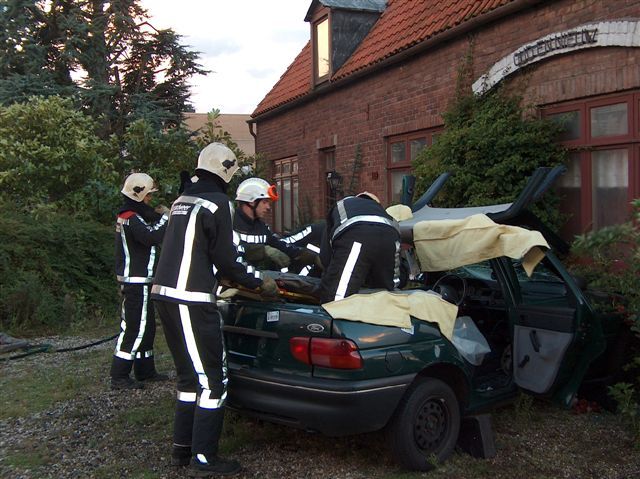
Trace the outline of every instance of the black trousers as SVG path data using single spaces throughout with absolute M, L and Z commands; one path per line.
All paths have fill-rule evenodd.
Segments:
M 222 408 L 226 400 L 227 380 L 226 351 L 224 345 L 221 316 L 214 304 L 185 304 L 157 301 L 156 305 L 163 327 L 166 339 L 174 361 L 177 373 L 177 398 L 174 421 L 174 446 L 191 446 L 192 455 L 203 454 L 208 460 L 216 455 L 222 430 L 224 412 Z
M 400 245 L 399 236 L 396 230 L 386 225 L 366 224 L 362 223 L 351 226 L 333 241 L 331 249 L 331 260 L 321 279 L 320 294 L 322 303 L 339 300 L 356 293 L 362 288 L 378 288 L 392 290 L 399 285 L 399 268 L 400 260 L 399 255 Z
M 120 379 L 128 377 L 133 367 L 136 379 L 143 380 L 156 374 L 153 353 L 153 347 L 156 330 L 154 308 L 153 303 L 150 299 L 150 284 L 122 284 L 121 289 L 122 296 L 121 315 L 121 331 L 116 344 L 111 369 L 111 378 Z

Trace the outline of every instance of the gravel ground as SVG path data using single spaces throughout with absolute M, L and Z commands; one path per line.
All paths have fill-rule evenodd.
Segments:
M 412 478 L 416 477 L 449 478 L 499 478 L 540 477 L 630 479 L 640 477 L 640 451 L 634 449 L 631 439 L 618 418 L 609 414 L 572 414 L 536 402 L 525 421 L 511 408 L 493 415 L 498 454 L 493 459 L 477 460 L 458 452 L 445 464 L 428 474 L 407 473 L 397 469 L 386 450 L 382 433 L 343 438 L 330 438 L 228 415 L 228 423 L 241 423 L 244 433 L 230 449 L 230 455 L 242 462 L 243 470 L 238 478 Z M 45 411 L 0 421 L 0 478 L 102 478 L 111 477 L 178 478 L 186 476 L 184 469 L 169 466 L 171 419 L 162 416 L 161 440 L 148 438 L 136 424 L 126 423 L 126 412 L 148 402 L 168 404 L 174 393 L 173 381 L 148 385 L 142 390 L 121 392 L 109 390 L 105 364 L 98 394 L 80 393 L 73 399 L 56 403 Z M 89 351 L 102 351 L 107 364 L 113 344 L 109 343 L 76 352 L 32 356 L 20 360 L 0 362 L 0 376 L 22 377 L 46 360 L 47 367 L 53 370 L 75 364 Z M 51 342 L 59 349 L 88 343 L 87 339 L 51 337 L 38 339 L 38 343 Z M 30 451 L 37 451 L 46 465 L 17 464 L 6 459 L 19 453 L 28 456 Z M 235 429 L 230 426 L 223 442 L 232 442 Z M 123 434 L 112 434 L 116 427 L 127 429 Z

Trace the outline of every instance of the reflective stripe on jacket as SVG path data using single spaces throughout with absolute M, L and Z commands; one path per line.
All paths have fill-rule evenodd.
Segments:
M 330 243 L 349 227 L 357 223 L 382 224 L 387 225 L 399 231 L 399 225 L 391 216 L 387 214 L 380 204 L 372 200 L 364 198 L 349 196 L 337 202 L 335 206 L 329 213 L 327 221 L 327 237 Z
M 216 302 L 215 291 L 217 284 L 216 275 L 223 276 L 250 289 L 255 289 L 261 285 L 261 280 L 247 274 L 242 264 L 239 263 L 236 249 L 234 245 L 231 221 L 231 214 L 228 198 L 215 183 L 201 179 L 187 188 L 184 195 L 178 198 L 172 205 L 169 223 L 152 290 L 152 298 L 183 303 L 212 303 Z
M 148 223 L 138 214 L 132 211 L 124 211 L 117 216 L 115 241 L 116 259 L 115 269 L 118 283 L 147 284 L 152 282 L 157 259 L 157 246 L 161 244 L 167 227 L 168 216 L 164 215 L 156 223 Z

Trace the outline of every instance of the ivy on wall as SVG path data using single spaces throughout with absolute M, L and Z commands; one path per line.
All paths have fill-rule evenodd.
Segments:
M 470 86 L 472 66 L 471 50 L 459 68 L 456 94 L 448 109 L 443 115 L 445 129 L 430 147 L 422 151 L 413 162 L 416 177 L 416 198 L 442 173 L 447 171 L 453 174 L 436 198 L 438 206 L 453 207 L 508 203 L 513 201 L 522 190 L 528 178 L 535 169 L 542 166 L 554 166 L 566 161 L 566 151 L 555 141 L 563 125 L 538 117 L 534 109 L 525 104 L 523 97 L 524 85 L 518 82 L 499 86 L 481 95 L 474 95 Z M 557 225 L 559 216 L 553 207 L 554 213 L 543 218 Z M 547 205 L 556 203 L 557 199 L 551 193 L 543 198 Z

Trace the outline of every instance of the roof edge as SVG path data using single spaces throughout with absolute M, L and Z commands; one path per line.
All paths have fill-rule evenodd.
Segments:
M 287 102 L 265 111 L 251 118 L 247 123 L 255 123 L 259 120 L 264 120 L 282 113 L 294 107 L 312 100 L 321 95 L 348 84 L 358 79 L 376 72 L 386 67 L 402 61 L 415 54 L 434 47 L 454 37 L 461 35 L 484 25 L 545 1 L 546 0 L 515 0 L 515 1 L 480 15 L 441 32 L 415 45 L 411 46 L 358 71 L 317 88 L 302 96 L 297 97 Z
M 312 18 L 312 12 L 320 2 L 324 7 L 354 11 L 359 11 L 382 12 L 384 11 L 387 5 L 387 0 L 313 0 L 308 10 L 304 20 L 305 22 L 309 22 Z

